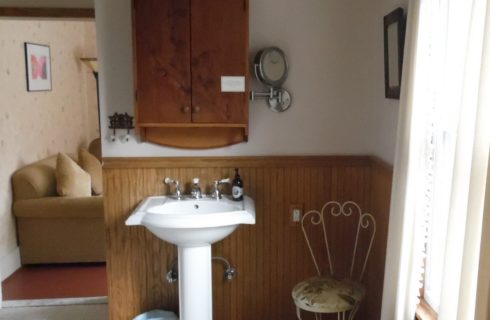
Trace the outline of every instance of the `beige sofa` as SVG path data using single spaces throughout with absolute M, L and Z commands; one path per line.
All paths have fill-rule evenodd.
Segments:
M 12 178 L 14 196 L 13 209 L 17 224 L 17 231 L 22 264 L 65 263 L 98 262 L 105 261 L 105 235 L 103 201 L 102 196 L 80 197 L 61 197 L 57 195 L 55 171 L 57 156 L 53 156 L 22 168 L 15 172 Z

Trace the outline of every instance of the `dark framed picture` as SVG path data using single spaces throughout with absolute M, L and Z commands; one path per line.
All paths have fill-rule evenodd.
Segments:
M 384 17 L 384 62 L 385 84 L 385 98 L 398 99 L 400 98 L 400 90 L 402 74 L 403 56 L 405 36 L 405 20 L 404 11 L 401 7 L 396 9 Z
M 52 89 L 51 76 L 50 50 L 49 46 L 30 43 L 25 43 L 26 76 L 27 80 L 27 91 L 49 91 Z

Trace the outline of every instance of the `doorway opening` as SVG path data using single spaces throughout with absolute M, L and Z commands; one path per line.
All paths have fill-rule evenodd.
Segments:
M 83 210 L 77 207 L 49 206 L 63 196 L 45 193 L 37 205 L 31 203 L 38 199 L 30 199 L 33 215 L 42 212 L 39 217 L 29 220 L 26 227 L 27 213 L 18 214 L 19 189 L 12 180 L 15 172 L 38 165 L 45 169 L 52 165 L 56 171 L 56 160 L 58 153 L 67 154 L 77 162 L 80 149 L 87 149 L 92 156 L 100 161 L 100 121 L 98 101 L 98 78 L 94 10 L 90 9 L 54 8 L 0 8 L 0 49 L 2 53 L 0 80 L 1 87 L 0 98 L 4 103 L 0 104 L 0 116 L 2 120 L 0 153 L 7 156 L 2 163 L 11 164 L 0 168 L 0 182 L 7 192 L 0 194 L 0 202 L 8 204 L 0 208 L 1 233 L 8 236 L 0 238 L 1 306 L 44 305 L 71 303 L 105 303 L 107 299 L 107 285 L 105 261 L 105 241 L 99 241 L 89 246 L 83 246 L 88 230 L 103 230 L 103 206 L 97 205 L 101 212 L 100 226 L 78 229 L 84 223 L 83 218 L 76 216 L 78 220 L 55 226 L 59 221 L 53 222 L 53 228 L 49 229 L 49 219 L 63 215 L 75 215 L 74 211 Z M 39 59 L 27 51 L 27 44 L 34 44 L 47 49 L 50 54 Z M 41 90 L 32 90 L 29 81 L 49 79 L 51 84 Z M 44 239 L 35 238 L 27 240 L 47 225 Z M 65 241 L 62 237 L 57 237 L 56 232 L 77 235 Z M 98 202 L 102 202 L 103 195 L 91 195 Z M 90 212 L 88 216 L 94 217 L 96 213 Z M 83 200 L 71 199 L 73 203 Z M 60 203 L 69 201 L 61 198 Z

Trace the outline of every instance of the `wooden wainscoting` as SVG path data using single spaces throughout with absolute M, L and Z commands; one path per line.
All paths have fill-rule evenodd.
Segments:
M 375 320 L 379 319 L 383 281 L 391 181 L 391 169 L 380 162 L 364 156 L 321 156 L 316 157 L 249 157 L 215 158 L 104 158 L 104 179 L 105 211 L 107 230 L 109 302 L 110 320 L 125 320 L 145 311 L 156 308 L 178 311 L 178 293 L 177 284 L 168 284 L 164 276 L 176 255 L 176 248 L 159 240 L 142 227 L 125 227 L 124 221 L 140 201 L 147 196 L 168 193 L 167 187 L 162 184 L 164 177 L 168 176 L 187 183 L 194 177 L 199 177 L 203 185 L 209 186 L 212 180 L 225 177 L 233 177 L 234 168 L 239 167 L 245 187 L 245 192 L 256 200 L 256 225 L 239 227 L 231 236 L 213 246 L 213 255 L 226 257 L 238 269 L 238 276 L 232 281 L 223 280 L 223 266 L 213 263 L 213 307 L 215 320 L 296 320 L 294 304 L 291 297 L 291 290 L 296 283 L 315 273 L 300 227 L 289 222 L 290 204 L 302 204 L 305 210 L 318 209 L 328 200 L 344 201 L 351 200 L 358 202 L 365 211 L 371 211 L 377 219 L 378 228 L 373 255 L 367 270 L 368 294 L 357 319 Z M 332 237 L 343 237 L 342 230 L 338 230 Z M 314 319 L 309 315 L 305 314 L 304 319 Z
M 393 170 L 392 166 L 387 164 L 380 160 L 373 157 L 371 161 L 370 198 L 369 210 L 375 215 L 377 223 L 377 232 L 373 246 L 372 256 L 367 268 L 366 284 L 368 288 L 370 297 L 368 299 L 368 303 L 364 303 L 359 311 L 360 319 L 371 320 L 380 319 L 381 315 L 381 310 L 386 251 L 388 236 L 388 227 L 392 184 Z

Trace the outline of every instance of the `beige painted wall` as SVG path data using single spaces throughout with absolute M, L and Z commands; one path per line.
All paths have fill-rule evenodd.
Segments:
M 350 50 L 346 50 L 355 64 L 358 81 L 356 85 L 357 90 L 352 99 L 353 103 L 365 106 L 369 111 L 369 116 L 366 120 L 369 125 L 369 129 L 367 133 L 370 153 L 390 163 L 394 163 L 395 149 L 399 109 L 399 100 L 385 98 L 384 85 L 384 52 L 383 17 L 400 6 L 405 9 L 405 15 L 409 0 L 385 0 L 365 1 L 347 0 L 351 2 L 356 2 L 356 10 L 352 12 L 351 23 L 356 27 L 351 36 L 352 41 Z M 356 45 L 363 49 L 355 50 Z
M 248 142 L 229 147 L 202 151 L 167 148 L 148 143 L 109 141 L 110 132 L 103 126 L 103 156 L 208 156 L 273 155 L 340 154 L 362 154 L 371 153 L 369 140 L 371 127 L 370 121 L 371 115 L 370 105 L 365 103 L 359 87 L 365 85 L 364 81 L 372 81 L 365 73 L 359 74 L 359 67 L 370 62 L 364 59 L 354 60 L 358 55 L 350 54 L 350 50 L 364 51 L 364 44 L 370 40 L 364 38 L 365 33 L 353 16 L 363 15 L 359 9 L 360 3 L 366 1 L 350 0 L 250 0 L 250 44 L 252 56 L 261 47 L 273 45 L 281 47 L 289 58 L 290 72 L 285 85 L 292 92 L 293 106 L 281 115 L 268 110 L 264 101 L 250 102 L 250 133 Z M 98 45 L 101 70 L 101 119 L 115 112 L 127 112 L 133 115 L 133 92 L 131 21 L 130 0 L 95 1 Z M 379 83 L 379 92 L 383 91 L 383 83 Z M 373 19 L 372 23 L 379 27 L 379 22 Z M 375 70 L 382 75 L 383 69 Z M 381 55 L 382 51 L 373 53 Z
M 12 173 L 20 167 L 61 151 L 66 152 L 75 152 L 79 146 L 86 146 L 90 140 L 97 136 L 93 124 L 98 122 L 91 112 L 90 116 L 87 108 L 96 106 L 96 94 L 94 90 L 88 95 L 93 77 L 85 66 L 78 61 L 79 57 L 85 55 L 95 56 L 95 23 L 91 21 L 78 21 L 20 20 L 0 20 L 0 179 L 0 259 L 15 249 L 17 245 L 13 218 L 11 211 L 11 201 L 12 197 L 10 179 Z M 50 45 L 52 69 L 52 92 L 26 92 L 24 42 L 30 42 Z
M 138 143 L 137 138 L 129 143 L 111 142 L 108 138 L 111 134 L 103 127 L 103 152 L 105 156 L 201 156 L 232 155 L 290 155 L 313 154 L 373 154 L 393 164 L 399 101 L 384 98 L 383 16 L 399 6 L 406 6 L 407 0 L 376 0 L 370 1 L 348 0 L 250 0 L 250 38 L 251 56 L 261 47 L 275 45 L 281 47 L 289 57 L 290 73 L 285 85 L 292 92 L 293 102 L 291 109 L 280 115 L 269 111 L 262 100 L 250 104 L 250 133 L 248 142 L 230 147 L 202 151 L 167 148 L 148 143 Z M 95 1 L 99 51 L 102 69 L 101 80 L 101 106 L 102 118 L 115 112 L 133 112 L 130 0 Z
M 288 86 L 294 94 L 294 105 L 287 115 L 275 116 L 267 113 L 262 103 L 251 104 L 251 140 L 248 145 L 202 152 L 187 152 L 145 144 L 139 145 L 135 143 L 126 144 L 105 142 L 104 151 L 107 156 L 128 155 L 173 155 L 264 154 L 339 153 L 371 153 L 393 164 L 399 101 L 384 98 L 382 16 L 399 6 L 407 7 L 408 0 L 376 0 L 370 1 L 348 0 L 250 0 L 251 46 L 253 50 L 262 45 L 273 44 L 281 45 L 290 56 L 292 72 Z M 130 31 L 129 26 L 129 0 L 108 0 L 96 2 L 99 28 L 105 28 L 98 41 L 107 43 L 108 61 L 104 99 L 115 104 L 103 106 L 107 113 L 118 111 L 132 112 Z M 93 0 L 0 0 L 0 5 L 29 6 L 86 7 L 93 6 Z M 292 141 L 277 137 L 285 130 L 293 137 Z M 345 127 L 345 121 L 351 115 L 354 122 Z M 306 125 L 296 125 L 296 119 Z M 112 52 L 118 52 L 118 57 L 113 57 Z M 317 127 L 323 121 L 323 128 Z M 317 137 L 325 137 L 324 141 Z

